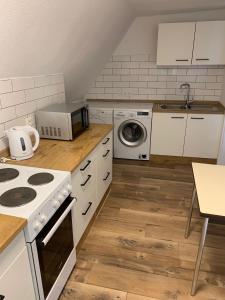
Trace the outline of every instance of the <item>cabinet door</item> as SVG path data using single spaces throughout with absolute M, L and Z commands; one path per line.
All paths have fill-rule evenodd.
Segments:
M 196 25 L 195 41 L 194 46 L 193 57 L 192 64 L 196 65 L 200 64 L 201 65 L 225 64 L 225 21 L 210 21 L 206 22 L 197 22 Z
M 4 300 L 16 300 L 20 299 L 27 300 L 36 300 L 35 296 L 34 291 L 32 279 L 27 250 L 25 247 L 22 252 L 15 259 L 11 264 L 6 271 L 0 278 L 0 294 L 5 297 Z
M 157 57 L 157 65 L 191 65 L 193 46 L 194 40 L 195 26 L 195 22 L 189 22 L 187 23 L 171 23 L 159 24 L 158 38 Z
M 213 115 L 201 114 L 190 114 L 188 116 L 186 132 L 184 151 L 184 156 L 190 157 L 213 158 L 217 158 L 218 154 L 223 125 L 224 115 L 217 115 L 211 114 Z
M 170 113 L 153 113 L 152 127 L 151 144 L 151 154 L 161 155 L 165 155 L 182 156 L 183 152 L 184 141 L 185 133 L 186 126 L 187 114 L 175 113 L 174 114 Z

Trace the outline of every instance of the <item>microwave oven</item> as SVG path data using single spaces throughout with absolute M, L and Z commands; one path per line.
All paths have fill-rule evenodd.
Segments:
M 40 110 L 36 112 L 36 118 L 37 128 L 41 138 L 53 139 L 62 140 L 73 140 L 89 127 L 88 105 L 84 103 L 78 103 L 80 104 L 72 103 L 63 103 L 59 104 L 54 104 Z

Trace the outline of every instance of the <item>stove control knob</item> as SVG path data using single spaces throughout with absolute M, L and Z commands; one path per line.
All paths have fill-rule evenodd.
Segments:
M 72 185 L 71 184 L 67 184 L 66 187 L 66 188 L 70 194 L 71 190 L 72 192 Z
M 54 200 L 53 203 L 53 208 L 55 208 L 55 209 L 59 207 L 60 203 L 58 200 Z
M 33 223 L 33 227 L 36 232 L 40 230 L 42 228 L 41 224 L 37 221 Z
M 43 215 L 40 215 L 39 219 L 41 224 L 45 223 L 47 219 L 46 215 L 42 214 Z
M 62 203 L 64 200 L 64 195 L 63 197 L 64 191 L 63 189 L 63 194 L 59 194 L 57 198 L 58 198 L 59 203 Z

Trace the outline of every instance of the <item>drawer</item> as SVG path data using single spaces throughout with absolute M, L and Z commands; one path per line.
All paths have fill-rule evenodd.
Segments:
M 84 160 L 79 166 L 79 169 L 78 167 L 80 174 L 84 177 L 82 178 L 86 178 L 88 174 L 92 175 L 94 173 L 96 157 L 96 152 L 93 153 Z
M 112 164 L 108 164 L 107 168 L 102 168 L 99 170 L 98 177 L 98 190 L 97 197 L 99 203 L 102 199 L 112 180 Z
M 112 149 L 112 142 L 113 144 L 112 137 L 112 133 L 109 133 L 102 141 L 100 147 L 101 145 L 101 150 L 103 154 L 107 149 L 110 149 L 108 150 Z

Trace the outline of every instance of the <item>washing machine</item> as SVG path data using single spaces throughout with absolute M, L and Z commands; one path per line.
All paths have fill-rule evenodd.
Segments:
M 141 160 L 149 160 L 150 154 L 151 127 L 152 111 L 152 105 L 144 106 L 140 109 L 140 103 L 136 108 L 133 104 L 133 108 L 115 108 L 114 111 L 114 157 L 119 158 Z

